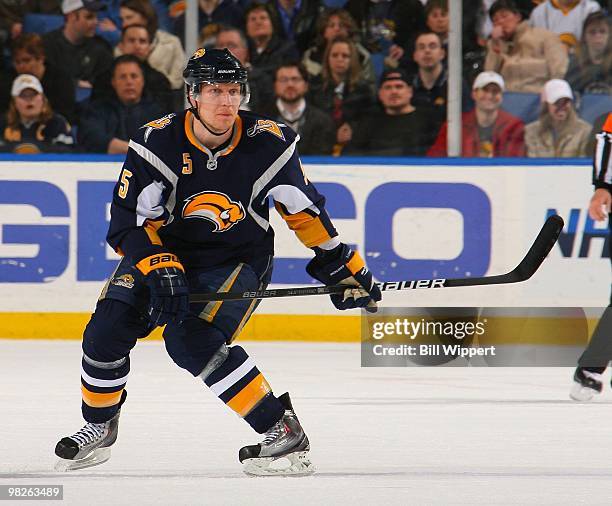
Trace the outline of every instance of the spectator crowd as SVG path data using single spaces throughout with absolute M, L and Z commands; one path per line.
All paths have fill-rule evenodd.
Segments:
M 447 157 L 447 121 L 449 0 L 198 0 L 199 46 L 228 48 L 248 70 L 251 99 L 244 107 L 288 125 L 300 134 L 299 150 L 302 155 Z M 0 152 L 126 153 L 129 139 L 146 123 L 184 108 L 183 68 L 187 59 L 183 46 L 185 27 L 185 0 L 0 0 Z M 470 157 L 590 157 L 592 130 L 597 130 L 612 107 L 612 47 L 610 2 L 606 0 L 463 0 L 461 156 Z M 590 113 L 585 121 L 587 104 L 596 104 L 598 114 Z M 535 106 L 521 109 L 515 105 L 528 98 Z

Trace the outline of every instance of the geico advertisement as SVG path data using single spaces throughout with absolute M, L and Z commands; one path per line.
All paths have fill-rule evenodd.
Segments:
M 492 166 L 306 165 L 307 174 L 327 200 L 326 207 L 343 240 L 364 252 L 369 267 L 380 282 L 430 278 L 456 278 L 508 272 L 520 261 L 549 213 L 556 212 L 567 221 L 559 243 L 534 278 L 517 286 L 473 287 L 387 294 L 384 305 L 502 306 L 605 305 L 608 301 L 610 269 L 607 254 L 607 224 L 593 222 L 586 213 L 591 192 L 590 166 Z M 104 281 L 116 265 L 118 257 L 105 243 L 111 196 L 121 164 L 104 162 L 0 162 L 0 311 L 91 311 Z M 314 283 L 303 270 L 311 254 L 292 234 L 274 210 L 270 211 L 276 235 L 276 253 L 273 282 L 281 285 Z M 269 312 L 332 312 L 327 296 L 265 301 L 261 310 Z

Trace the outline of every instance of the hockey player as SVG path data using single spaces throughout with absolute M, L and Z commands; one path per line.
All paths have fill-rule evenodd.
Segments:
M 596 394 L 601 393 L 603 386 L 602 375 L 612 357 L 612 297 L 611 303 L 605 310 L 595 330 L 587 347 L 579 359 L 577 368 L 574 374 L 574 383 L 570 393 L 572 399 L 580 401 L 588 401 Z M 612 232 L 612 221 L 609 214 L 611 210 L 612 196 L 612 113 L 609 113 L 601 131 L 597 136 L 597 140 L 594 157 L 593 178 L 595 190 L 589 206 L 589 215 L 593 220 L 602 221 L 608 217 L 608 226 Z M 612 259 L 612 241 L 609 241 L 611 261 Z
M 107 242 L 124 257 L 104 288 L 84 333 L 81 382 L 84 428 L 57 443 L 58 469 L 78 469 L 102 463 L 110 458 L 110 447 L 117 438 L 120 410 L 127 397 L 125 388 L 130 367 L 129 354 L 138 339 L 147 336 L 154 327 L 164 325 L 165 348 L 176 364 L 201 380 L 225 403 L 265 438 L 261 443 L 243 447 L 238 454 L 247 474 L 309 474 L 314 470 L 308 458 L 309 442 L 286 393 L 278 398 L 243 347 L 232 344 L 257 305 L 255 301 L 215 302 L 188 305 L 188 293 L 258 290 L 265 288 L 271 278 L 274 235 L 269 223 L 269 199 L 303 244 L 315 252 L 306 269 L 310 275 L 326 284 L 344 283 L 351 285 L 342 296 L 331 296 L 337 309 L 374 306 L 382 296 L 359 254 L 340 241 L 324 207 L 324 199 L 304 175 L 296 149 L 298 138 L 289 127 L 238 109 L 249 97 L 246 71 L 228 49 L 196 50 L 184 70 L 190 109 L 146 123 L 132 141 L 114 191 Z M 286 456 L 284 468 L 269 463 Z

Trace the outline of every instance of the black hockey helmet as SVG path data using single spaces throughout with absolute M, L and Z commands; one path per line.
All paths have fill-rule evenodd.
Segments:
M 188 61 L 187 65 L 183 72 L 183 78 L 188 88 L 188 92 L 195 97 L 199 91 L 199 85 L 203 83 L 211 84 L 220 83 L 240 83 L 243 91 L 244 98 L 244 102 L 248 102 L 249 91 L 247 82 L 248 78 L 247 71 L 240 62 L 227 48 L 223 49 L 208 49 L 200 48 L 194 52 Z

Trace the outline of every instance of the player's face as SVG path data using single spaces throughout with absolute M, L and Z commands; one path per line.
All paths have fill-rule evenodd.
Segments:
M 78 10 L 73 13 L 75 17 L 74 19 L 76 31 L 80 34 L 81 37 L 87 38 L 94 37 L 97 23 L 97 16 L 96 12 L 93 12 L 83 8 Z
M 307 83 L 303 78 L 299 71 L 296 67 L 283 67 L 277 70 L 275 85 L 275 93 L 277 97 L 286 102 L 292 103 L 296 102 L 306 95 L 308 87 Z
M 500 27 L 502 31 L 502 35 L 504 39 L 508 39 L 512 38 L 517 28 L 521 21 L 521 17 L 520 15 L 509 10 L 503 9 L 497 12 L 496 12 L 492 19 L 492 22 L 495 27 Z
M 19 115 L 22 120 L 32 121 L 38 118 L 42 112 L 44 102 L 42 94 L 33 89 L 25 89 L 20 94 L 20 95 L 14 98 L 15 102 L 15 106 Z
M 415 43 L 414 59 L 418 66 L 425 69 L 431 69 L 437 66 L 444 58 L 445 52 L 441 45 L 439 37 L 433 34 L 425 34 L 418 37 Z
M 553 120 L 559 122 L 565 121 L 569 115 L 572 108 L 572 101 L 568 98 L 561 98 L 553 104 L 547 103 L 548 112 Z
M 607 22 L 601 21 L 589 25 L 585 31 L 584 35 L 586 44 L 590 50 L 599 53 L 604 52 L 608 44 L 609 34 L 610 30 Z
M 139 13 L 128 8 L 124 7 L 120 7 L 120 16 L 123 27 L 129 26 L 135 24 L 140 24 L 146 26 L 148 25 L 146 18 Z
M 333 74 L 344 75 L 349 71 L 351 56 L 351 49 L 349 45 L 343 42 L 339 42 L 332 45 L 329 54 L 329 67 Z
M 15 69 L 18 74 L 30 74 L 34 75 L 40 79 L 44 72 L 44 60 L 41 58 L 37 58 L 25 50 L 21 49 L 14 52 L 13 59 L 13 64 Z
M 114 72 L 111 83 L 120 101 L 124 104 L 134 104 L 139 102 L 142 96 L 144 85 L 144 78 L 140 66 L 135 63 L 128 62 L 117 65 Z
M 397 109 L 401 109 L 410 104 L 413 94 L 412 89 L 405 81 L 398 79 L 392 79 L 394 80 L 389 80 L 382 83 L 379 89 L 379 99 L 385 108 Z
M 226 48 L 244 65 L 248 59 L 248 49 L 244 44 L 240 36 L 237 32 L 230 31 L 226 31 L 220 33 L 217 37 L 215 47 L 218 49 L 222 49 Z
M 490 83 L 485 86 L 472 91 L 472 97 L 474 100 L 477 108 L 483 111 L 494 111 L 499 109 L 501 105 L 503 97 L 501 88 L 497 85 L 493 83 Z
M 149 35 L 146 29 L 141 27 L 136 26 L 125 30 L 120 46 L 123 53 L 133 55 L 144 61 L 148 57 L 150 50 L 150 46 Z
M 273 33 L 272 23 L 269 14 L 263 9 L 257 9 L 249 13 L 246 22 L 246 28 L 248 36 L 254 38 L 271 36 Z
M 324 39 L 328 42 L 339 36 L 348 37 L 348 29 L 346 25 L 342 22 L 339 16 L 334 15 L 330 17 L 325 27 L 323 34 Z
M 443 34 L 448 33 L 449 29 L 449 19 L 448 12 L 443 10 L 440 8 L 434 8 L 430 13 L 427 18 L 427 25 L 429 29 L 436 33 Z
M 198 113 L 205 123 L 215 130 L 220 132 L 231 128 L 237 116 L 242 97 L 240 84 L 236 83 L 219 83 L 215 84 L 202 84 L 197 100 Z

